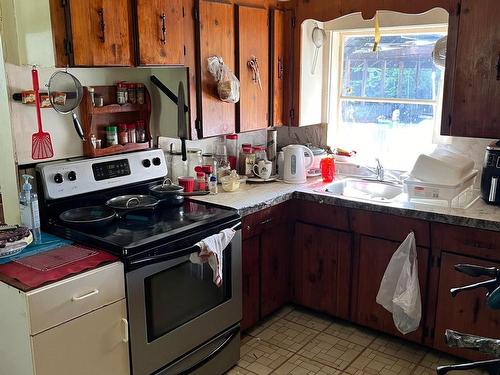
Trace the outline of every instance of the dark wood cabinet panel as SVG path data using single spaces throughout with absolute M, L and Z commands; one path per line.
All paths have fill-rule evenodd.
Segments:
M 200 0 L 197 4 L 198 23 L 196 32 L 198 53 L 197 54 L 197 97 L 199 130 L 198 135 L 203 138 L 213 136 L 234 133 L 236 117 L 235 112 L 235 104 L 227 103 L 220 100 L 217 93 L 217 83 L 208 70 L 207 58 L 213 56 L 220 56 L 223 60 L 225 65 L 234 72 L 235 66 L 234 8 L 232 4 L 223 3 Z
M 296 211 L 295 213 L 297 220 L 305 223 L 314 224 L 325 227 L 346 231 L 350 231 L 349 220 L 349 213 L 347 208 L 343 207 L 329 205 L 316 202 L 301 200 L 296 200 L 294 205 Z
M 291 226 L 287 222 L 276 226 L 262 233 L 261 238 L 261 303 L 261 318 L 270 314 L 288 302 L 290 298 L 290 267 L 292 250 L 290 237 L 291 233 Z
M 498 16 L 500 12 L 500 2 L 496 0 L 461 0 L 459 19 L 457 24 L 450 28 L 447 57 L 452 64 L 447 63 L 447 81 L 443 111 L 442 134 L 458 136 L 489 138 L 500 138 L 500 108 L 498 104 L 500 96 L 500 29 L 498 25 Z
M 277 127 L 285 125 L 284 91 L 285 83 L 285 77 L 288 77 L 288 64 L 289 60 L 286 51 L 285 11 L 279 10 L 271 10 L 271 46 L 270 50 L 271 54 L 270 95 L 270 103 L 269 107 L 271 111 L 271 125 Z
M 136 0 L 138 56 L 138 65 L 182 65 L 184 61 L 183 18 L 183 0 Z
M 238 59 L 238 74 L 240 81 L 240 100 L 237 106 L 237 130 L 243 132 L 267 128 L 269 125 L 269 58 L 269 22 L 268 11 L 264 9 L 241 6 L 237 6 L 238 43 L 237 47 Z M 261 85 L 259 85 L 256 75 L 249 65 L 250 60 L 257 62 Z
M 293 260 L 293 293 L 292 297 L 295 303 L 336 316 L 347 319 L 349 316 L 350 290 L 351 235 L 344 232 L 322 228 L 298 222 L 295 227 L 295 234 Z
M 79 0 L 69 2 L 70 11 L 73 57 L 73 66 L 133 66 L 132 39 L 132 29 L 131 25 L 132 17 L 130 0 Z
M 256 324 L 260 318 L 260 260 L 260 237 L 257 236 L 247 239 L 242 242 L 242 308 L 243 314 L 241 324 L 241 329 L 245 330 Z
M 385 271 L 392 256 L 399 246 L 400 243 L 366 236 L 360 236 L 357 250 L 355 267 L 356 287 L 355 294 L 356 298 L 353 309 L 353 319 L 356 323 L 385 332 L 399 336 L 412 341 L 421 342 L 422 340 L 424 321 L 425 303 L 423 303 L 422 310 L 422 320 L 418 330 L 410 334 L 403 336 L 397 330 L 394 325 L 392 315 L 375 301 Z M 427 282 L 429 250 L 425 248 L 417 247 L 418 269 L 419 282 L 422 301 L 425 301 L 427 293 Z
M 443 252 L 441 258 L 438 297 L 436 312 L 434 347 L 442 351 L 474 360 L 487 358 L 470 350 L 460 350 L 449 348 L 444 342 L 444 333 L 446 329 L 452 329 L 465 333 L 494 338 L 500 338 L 500 312 L 489 309 L 486 304 L 486 289 L 479 289 L 460 293 L 454 299 L 450 293 L 450 288 L 468 285 L 487 279 L 488 278 L 473 278 L 454 270 L 453 266 L 462 263 L 486 266 L 493 266 L 500 267 L 500 263 L 491 262 Z

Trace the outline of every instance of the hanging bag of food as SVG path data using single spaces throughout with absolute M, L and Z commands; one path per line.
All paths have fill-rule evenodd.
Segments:
M 399 247 L 393 255 L 384 274 L 376 299 L 376 302 L 383 306 L 387 310 L 392 313 L 395 326 L 402 334 L 407 334 L 416 330 L 420 324 L 421 316 L 421 299 L 418 272 L 416 244 L 414 233 L 412 231 Z
M 213 77 L 217 83 L 217 92 L 220 100 L 229 103 L 238 103 L 240 96 L 240 82 L 231 70 L 224 63 L 222 57 L 218 56 L 212 56 L 207 59 L 208 65 L 207 69 Z

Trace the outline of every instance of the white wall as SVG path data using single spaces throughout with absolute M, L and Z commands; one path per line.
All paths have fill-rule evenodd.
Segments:
M 151 93 L 152 101 L 152 108 L 151 127 L 153 134 L 175 137 L 177 133 L 177 106 L 149 82 L 149 78 L 151 74 L 155 75 L 176 94 L 178 83 L 181 79 L 187 89 L 187 76 L 185 68 L 98 68 L 89 69 L 73 68 L 68 71 L 77 77 L 84 86 L 103 85 L 111 85 L 120 80 L 125 80 L 131 82 L 143 82 Z M 82 156 L 82 144 L 74 129 L 70 115 L 62 115 L 49 108 L 42 110 L 42 119 L 44 130 L 51 134 L 54 151 L 54 159 Z M 31 157 L 31 135 L 37 131 L 36 114 L 34 107 L 21 104 L 10 99 L 9 103 L 10 107 L 12 124 L 16 147 L 17 161 L 19 165 L 30 164 L 35 162 Z M 11 64 L 6 64 L 9 96 L 11 98 L 13 93 L 32 89 L 31 74 L 31 68 L 27 66 L 19 66 Z M 54 68 L 39 68 L 40 90 L 44 89 L 50 77 L 57 70 Z

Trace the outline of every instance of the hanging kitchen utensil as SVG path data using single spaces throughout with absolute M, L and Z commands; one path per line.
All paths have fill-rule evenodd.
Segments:
M 317 25 L 313 28 L 312 35 L 312 40 L 315 47 L 314 55 L 312 65 L 311 72 L 313 76 L 315 73 L 319 51 L 326 41 L 327 36 L 325 31 L 322 29 L 316 24 Z
M 65 71 L 56 71 L 49 80 L 48 89 L 49 99 L 53 108 L 59 113 L 64 114 L 71 114 L 72 116 L 74 126 L 77 133 L 82 140 L 85 140 L 82 128 L 78 118 L 74 111 L 79 105 L 83 97 L 83 89 L 79 80 L 71 74 Z
M 381 37 L 379 23 L 378 15 L 376 12 L 375 17 L 375 24 L 374 39 L 373 52 L 376 52 L 378 48 L 379 43 L 380 45 Z
M 38 128 L 38 132 L 32 135 L 32 159 L 37 160 L 51 158 L 54 156 L 53 148 L 50 134 L 48 132 L 44 132 L 42 126 L 42 122 L 40 106 L 39 85 L 38 71 L 35 66 L 33 66 L 32 73 L 32 80 L 36 106 L 36 111 Z
M 261 91 L 262 91 L 262 86 L 260 74 L 260 70 L 258 62 L 258 60 L 255 56 L 251 56 L 253 57 L 247 62 L 248 67 L 252 70 L 252 79 L 254 83 L 258 84 Z
M 182 160 L 186 162 L 187 158 L 186 141 L 188 137 L 188 131 L 186 121 L 185 102 L 185 98 L 183 82 L 181 80 L 178 87 L 178 100 L 177 104 L 178 110 L 178 136 L 181 140 L 181 144 Z

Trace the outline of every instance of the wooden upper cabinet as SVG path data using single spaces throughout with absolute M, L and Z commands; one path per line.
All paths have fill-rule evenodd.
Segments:
M 131 5 L 129 0 L 73 0 L 68 3 L 71 23 L 71 27 L 73 58 L 72 66 L 133 66 L 131 14 Z
M 196 5 L 197 23 L 196 28 L 197 46 L 198 50 L 196 66 L 197 72 L 197 90 L 198 119 L 197 124 L 198 136 L 201 138 L 227 134 L 235 132 L 235 104 L 224 102 L 219 99 L 217 91 L 217 83 L 208 70 L 207 59 L 212 56 L 220 56 L 225 64 L 231 71 L 235 72 L 235 60 L 234 9 L 232 4 L 199 0 Z
M 240 101 L 237 107 L 238 130 L 242 132 L 268 128 L 269 122 L 269 27 L 269 20 L 268 11 L 264 9 L 241 6 L 237 6 L 238 44 L 237 48 L 239 69 L 240 89 Z M 253 64 L 258 73 L 257 75 L 250 65 Z M 260 85 L 258 78 L 260 75 Z
M 452 297 L 450 293 L 451 288 L 464 286 L 487 280 L 487 277 L 475 278 L 466 275 L 455 270 L 453 265 L 460 264 L 470 264 L 489 267 L 500 267 L 498 263 L 443 252 L 441 258 L 439 284 L 436 312 L 434 347 L 439 350 L 472 360 L 486 359 L 486 355 L 480 354 L 471 350 L 450 348 L 445 343 L 444 338 L 445 330 L 450 329 L 465 333 L 498 339 L 500 335 L 500 329 L 499 312 L 491 309 L 486 304 L 486 289 L 483 288 L 459 293 L 456 297 Z
M 442 125 L 441 133 L 445 135 L 490 138 L 500 138 L 500 108 L 498 104 L 500 99 L 500 27 L 498 27 L 498 16 L 500 12 L 500 0 L 461 0 L 460 13 L 450 17 L 450 25 L 448 39 L 448 47 Z
M 138 65 L 182 65 L 184 61 L 183 15 L 183 4 L 182 0 L 136 0 L 137 8 L 137 30 L 138 52 Z
M 271 125 L 276 127 L 285 125 L 284 106 L 284 94 L 285 78 L 289 75 L 284 73 L 287 69 L 288 61 L 285 45 L 286 44 L 285 33 L 285 11 L 275 9 L 271 11 L 271 58 L 271 89 L 272 89 L 270 97 L 271 119 Z

